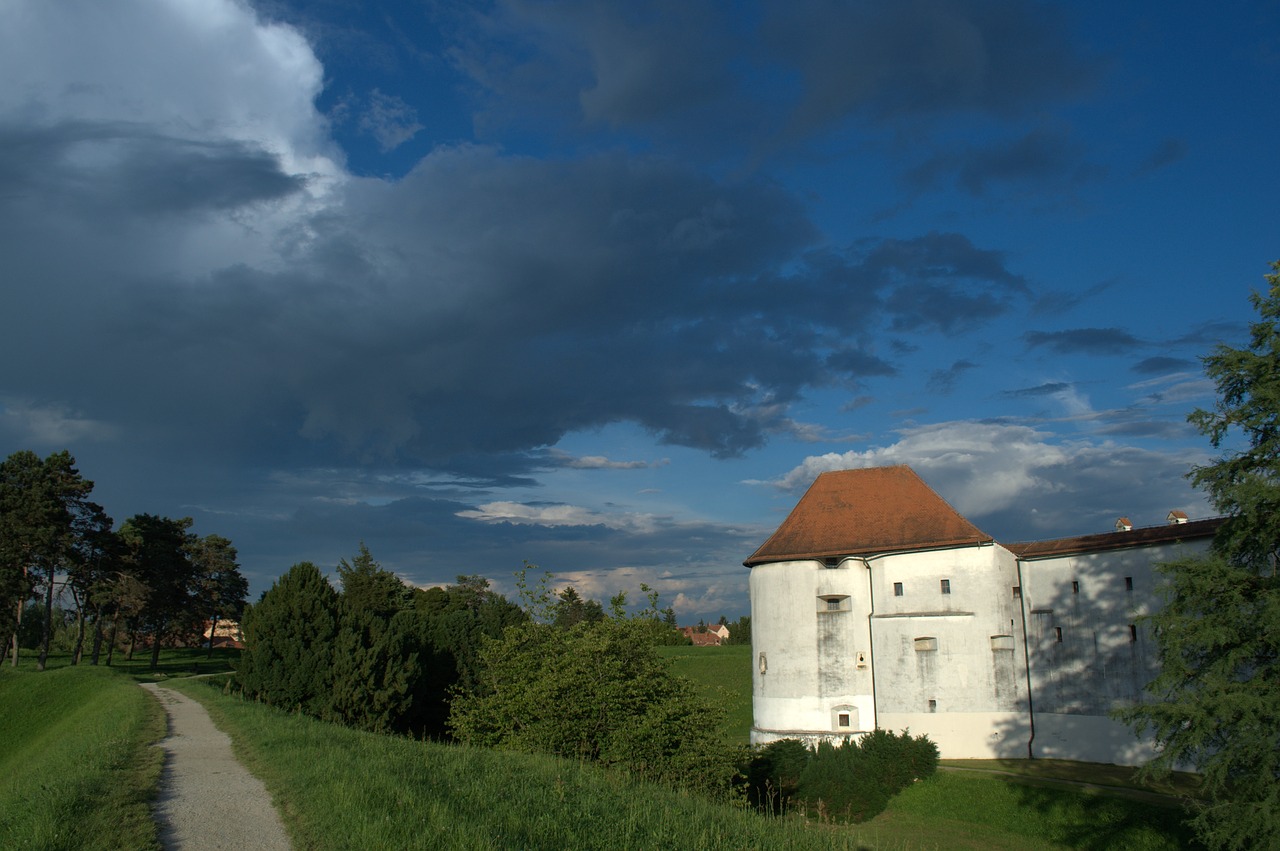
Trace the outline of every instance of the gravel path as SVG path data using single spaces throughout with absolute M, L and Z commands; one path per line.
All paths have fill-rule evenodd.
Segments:
M 155 814 L 162 842 L 167 851 L 288 851 L 291 844 L 264 786 L 234 758 L 228 736 L 216 728 L 201 704 L 173 690 L 149 683 L 141 686 L 154 694 L 168 715 L 168 733 L 161 745 L 167 752 Z

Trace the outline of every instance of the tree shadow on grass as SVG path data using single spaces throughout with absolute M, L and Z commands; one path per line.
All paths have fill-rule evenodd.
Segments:
M 1121 793 L 1084 788 L 1067 782 L 1020 778 L 1004 778 L 1016 787 L 1020 806 L 1039 812 L 1053 828 L 1049 840 L 1075 848 L 1102 851 L 1115 848 L 1138 849 L 1167 849 L 1201 848 L 1187 822 L 1192 813 L 1175 799 L 1160 800 L 1160 796 L 1144 794 L 1139 792 Z

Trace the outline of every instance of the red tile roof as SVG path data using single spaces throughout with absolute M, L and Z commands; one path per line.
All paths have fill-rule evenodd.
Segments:
M 1027 542 L 1004 545 L 1019 558 L 1032 559 L 1151 545 L 1212 537 L 1223 522 L 1225 518 L 1213 518 L 1201 520 L 1133 529 L 1042 541 Z
M 744 564 L 748 567 L 773 562 L 991 543 L 992 539 L 963 517 L 906 466 L 822 472 L 779 528 Z

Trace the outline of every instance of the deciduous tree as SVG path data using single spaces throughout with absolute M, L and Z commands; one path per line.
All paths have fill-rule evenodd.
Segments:
M 238 621 L 243 614 L 248 590 L 248 581 L 240 572 L 237 560 L 237 552 L 231 541 L 221 535 L 211 534 L 192 541 L 191 556 L 196 574 L 196 602 L 202 616 L 209 620 L 209 656 L 212 657 L 214 640 L 219 620 L 225 619 Z
M 0 590 L 6 594 L 6 611 L 13 610 L 20 621 L 21 604 L 36 587 L 42 587 L 44 594 L 44 614 L 37 668 L 43 671 L 48 655 L 57 572 L 71 571 L 90 557 L 92 537 L 110 526 L 110 521 L 99 506 L 88 500 L 94 485 L 80 474 L 70 453 L 64 450 L 42 460 L 31 451 L 15 452 L 0 465 Z M 13 664 L 17 665 L 18 647 L 16 637 L 13 646 Z

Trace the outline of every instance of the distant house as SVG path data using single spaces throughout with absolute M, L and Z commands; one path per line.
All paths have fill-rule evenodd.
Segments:
M 723 625 L 717 625 L 713 627 L 705 627 L 693 626 L 680 628 L 680 632 L 690 639 L 694 646 L 719 646 L 729 637 L 729 630 Z
M 213 647 L 224 647 L 238 649 L 243 649 L 241 626 L 238 621 L 219 619 L 217 623 L 216 630 L 213 635 Z M 210 631 L 211 621 L 205 620 L 203 627 L 202 638 L 207 643 L 210 639 Z
M 754 744 L 789 738 L 839 740 L 879 728 L 928 734 L 946 758 L 1041 757 L 1136 765 L 1151 755 L 1151 744 L 1108 716 L 1112 709 L 1145 699 L 1144 687 L 1158 671 L 1156 648 L 1142 616 L 1159 605 L 1155 564 L 1206 551 L 1222 519 L 1190 520 L 1180 509 L 1168 513 L 1165 525 L 1136 528 L 1124 517 L 1111 532 L 1003 546 L 959 514 L 907 466 L 823 472 L 776 531 L 748 560 L 752 624 Z

